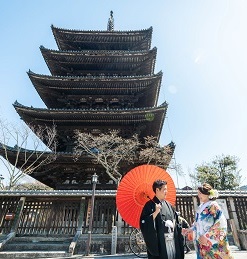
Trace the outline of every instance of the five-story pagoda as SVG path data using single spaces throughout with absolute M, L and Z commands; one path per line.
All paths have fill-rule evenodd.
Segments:
M 44 59 L 52 75 L 42 75 L 29 71 L 28 76 L 47 108 L 40 108 L 28 107 L 15 102 L 14 107 L 22 119 L 29 125 L 44 125 L 49 126 L 56 125 L 58 139 L 57 158 L 54 162 L 39 168 L 30 176 L 55 189 L 86 189 L 91 188 L 90 183 L 92 174 L 97 173 L 99 177 L 98 189 L 116 189 L 116 184 L 110 184 L 110 178 L 104 173 L 104 169 L 99 165 L 93 164 L 90 157 L 86 156 L 78 162 L 73 161 L 73 148 L 75 144 L 74 133 L 75 129 L 95 134 L 100 133 L 106 133 L 114 129 L 118 130 L 123 138 L 129 138 L 136 132 L 141 139 L 148 136 L 160 137 L 167 109 L 167 102 L 157 106 L 162 77 L 162 72 L 154 74 L 157 48 L 151 48 L 152 28 L 144 30 L 128 31 L 114 31 L 113 13 L 111 13 L 106 31 L 89 31 L 61 29 L 51 26 L 54 37 L 59 50 L 52 50 L 41 46 L 40 49 Z M 133 165 L 123 165 L 120 172 L 124 174 L 139 163 Z M 15 151 L 11 151 L 13 156 Z

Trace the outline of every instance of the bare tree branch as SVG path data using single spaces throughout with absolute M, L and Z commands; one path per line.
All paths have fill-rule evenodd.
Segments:
M 137 135 L 133 135 L 131 139 L 125 139 L 118 135 L 118 131 L 111 131 L 107 134 L 100 134 L 96 136 L 89 133 L 84 133 L 76 130 L 75 135 L 77 141 L 75 149 L 75 159 L 78 160 L 82 154 L 86 154 L 90 155 L 93 159 L 93 163 L 101 164 L 105 169 L 107 174 L 115 183 L 119 182 L 122 176 L 119 170 L 120 162 L 125 161 L 132 164 L 136 156 L 136 152 L 140 144 Z
M 30 125 L 24 125 L 24 124 L 16 126 L 8 123 L 5 121 L 0 119 L 0 160 L 6 169 L 8 176 L 8 188 L 13 189 L 17 184 L 20 179 L 26 174 L 30 174 L 36 170 L 40 167 L 50 163 L 56 159 L 56 129 L 54 125 L 52 128 L 44 126 L 34 127 Z
M 156 137 L 150 136 L 148 136 L 143 139 L 145 140 L 144 147 L 141 148 L 139 158 L 142 161 L 148 164 L 154 164 L 161 167 L 165 169 L 169 166 L 175 147 L 176 146 L 172 143 L 169 145 L 165 146 L 161 146 L 158 142 Z
M 118 135 L 118 131 L 110 131 L 109 133 L 105 134 L 94 135 L 89 133 L 83 133 L 79 131 L 76 131 L 75 138 L 77 141 L 75 149 L 75 160 L 78 160 L 83 154 L 87 154 L 92 157 L 94 163 L 101 164 L 105 169 L 108 176 L 116 183 L 118 183 L 123 175 L 119 172 L 120 168 L 120 164 L 124 162 L 132 164 L 138 161 L 138 163 L 142 162 L 147 164 L 151 163 L 166 169 L 171 159 L 175 146 L 170 145 L 164 147 L 160 146 L 155 137 L 149 137 L 145 138 L 145 143 L 144 145 L 140 143 L 137 135 L 133 135 L 132 138 L 127 139 L 122 137 Z

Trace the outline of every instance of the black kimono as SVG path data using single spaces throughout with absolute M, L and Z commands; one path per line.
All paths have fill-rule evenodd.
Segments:
M 154 203 L 160 203 L 157 197 L 154 197 L 153 200 L 148 201 L 145 205 L 142 211 L 140 219 L 140 228 L 144 238 L 147 247 L 148 259 L 170 259 L 167 255 L 166 244 L 164 234 L 169 232 L 168 227 L 165 226 L 165 220 L 170 220 L 175 223 L 174 232 L 175 246 L 176 254 L 175 259 L 183 259 L 184 257 L 183 237 L 181 233 L 181 227 L 179 223 L 177 214 L 169 202 L 165 201 L 162 204 L 161 213 L 158 214 L 154 222 L 152 213 L 154 212 L 156 207 Z

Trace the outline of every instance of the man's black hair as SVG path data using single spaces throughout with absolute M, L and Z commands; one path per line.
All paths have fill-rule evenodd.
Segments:
M 159 180 L 161 179 L 157 180 L 153 183 L 153 184 L 152 188 L 155 193 L 156 193 L 156 188 L 161 189 L 163 185 L 167 185 L 167 182 L 163 180 Z

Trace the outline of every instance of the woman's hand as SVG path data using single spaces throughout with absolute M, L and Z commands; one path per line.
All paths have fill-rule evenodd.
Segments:
M 208 239 L 203 235 L 199 237 L 198 242 L 202 245 L 203 245 L 207 246 L 208 244 Z
M 182 228 L 182 235 L 186 236 L 187 235 L 193 232 L 194 231 L 190 228 Z
M 189 229 L 183 228 L 182 229 L 182 235 L 185 236 L 188 234 Z
M 191 228 L 186 228 L 188 229 L 183 228 L 182 231 L 182 235 L 187 236 L 187 239 L 190 241 L 194 240 L 194 230 Z

